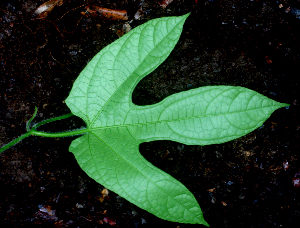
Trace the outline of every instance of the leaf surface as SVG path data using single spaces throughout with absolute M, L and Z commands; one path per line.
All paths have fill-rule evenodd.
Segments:
M 139 81 L 159 66 L 168 56 L 176 44 L 180 36 L 184 22 L 188 15 L 178 17 L 169 17 L 152 20 L 138 27 L 106 47 L 93 58 L 77 78 L 66 102 L 72 113 L 80 117 L 86 122 L 89 132 L 73 141 L 70 147 L 82 169 L 92 178 L 106 187 L 138 206 L 163 219 L 176 222 L 187 223 L 196 223 L 208 225 L 196 200 L 190 191 L 177 180 L 154 166 L 142 157 L 139 151 L 139 143 L 156 140 L 171 140 L 192 145 L 205 145 L 225 142 L 242 136 L 252 131 L 261 125 L 271 114 L 274 110 L 287 105 L 276 102 L 247 88 L 227 86 L 214 86 L 204 87 L 175 94 L 154 105 L 144 106 L 138 106 L 132 103 L 132 92 Z

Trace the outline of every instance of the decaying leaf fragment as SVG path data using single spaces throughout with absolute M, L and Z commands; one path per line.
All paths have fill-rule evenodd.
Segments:
M 61 6 L 64 2 L 64 0 L 52 0 L 48 1 L 39 6 L 35 12 L 34 13 L 35 16 L 37 16 L 37 18 L 46 18 L 54 8 L 56 6 Z
M 163 0 L 159 3 L 162 8 L 164 9 L 174 0 Z
M 94 6 L 88 6 L 85 8 L 85 12 L 80 13 L 83 15 L 85 15 L 91 17 L 97 17 L 104 18 L 110 20 L 128 20 L 127 10 L 122 10 L 110 9 L 102 7 Z
M 102 221 L 109 224 L 109 225 L 114 226 L 117 224 L 112 218 L 108 217 L 104 217 Z
M 136 13 L 135 12 L 134 19 L 137 20 L 138 20 L 143 16 L 144 12 L 142 7 L 142 5 Z
M 129 22 L 125 22 L 122 27 L 121 29 L 112 29 L 115 30 L 115 31 L 119 38 L 120 37 L 121 37 L 131 31 L 131 27 Z

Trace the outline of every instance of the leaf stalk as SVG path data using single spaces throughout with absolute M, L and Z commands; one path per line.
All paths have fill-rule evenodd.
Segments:
M 30 129 L 30 125 L 34 118 L 36 117 L 37 113 L 37 107 L 35 107 L 35 111 L 33 115 L 29 120 L 26 125 L 26 127 L 27 133 L 24 134 L 15 139 L 4 146 L 0 148 L 0 153 L 15 145 L 23 139 L 33 135 L 37 136 L 48 137 L 64 137 L 80 135 L 89 132 L 89 130 L 87 129 L 83 129 L 65 132 L 53 133 L 38 131 L 37 132 L 37 128 L 45 124 L 59 120 L 65 119 L 74 116 L 72 113 L 57 117 L 56 117 L 42 121 L 36 124 L 31 128 Z

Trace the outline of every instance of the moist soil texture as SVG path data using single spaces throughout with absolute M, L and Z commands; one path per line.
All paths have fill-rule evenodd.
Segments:
M 208 85 L 230 85 L 247 87 L 279 102 L 289 103 L 290 107 L 278 109 L 260 128 L 241 138 L 224 144 L 205 146 L 189 146 L 169 141 L 150 142 L 140 145 L 141 154 L 148 160 L 183 183 L 194 195 L 202 208 L 205 220 L 213 227 L 290 227 L 299 227 L 300 217 L 300 174 L 299 143 L 300 121 L 299 115 L 300 17 L 300 0 L 274 1 L 256 0 L 200 1 L 194 0 L 154 1 L 144 0 L 113 1 L 73 0 L 57 1 L 51 11 L 49 5 L 45 12 L 35 11 L 46 1 L 36 0 L 6 0 L 0 2 L 0 94 L 1 98 L 0 115 L 0 147 L 26 132 L 26 123 L 34 113 L 35 106 L 39 109 L 35 122 L 70 113 L 64 102 L 77 76 L 93 56 L 124 33 L 124 27 L 133 28 L 152 19 L 167 16 L 178 16 L 191 12 L 184 26 L 180 40 L 166 61 L 138 84 L 133 94 L 133 102 L 139 105 L 153 104 L 174 93 Z M 69 144 L 77 137 L 57 138 L 30 137 L 0 154 L 0 227 L 18 227 L 26 225 L 33 227 L 151 227 L 159 225 L 167 227 L 204 227 L 201 225 L 182 224 L 164 221 L 137 207 L 87 176 L 79 167 L 72 153 L 68 152 Z M 110 20 L 102 16 L 92 17 L 84 11 L 88 5 L 128 11 L 128 20 Z M 77 116 L 42 126 L 40 130 L 51 132 L 70 130 L 84 127 L 85 123 Z

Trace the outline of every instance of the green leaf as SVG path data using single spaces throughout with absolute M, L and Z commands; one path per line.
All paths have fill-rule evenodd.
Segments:
M 173 49 L 180 36 L 184 22 L 189 14 L 179 17 L 169 17 L 152 20 L 138 27 L 106 47 L 92 59 L 76 80 L 68 98 L 66 102 L 72 113 L 80 117 L 86 122 L 89 132 L 73 141 L 69 149 L 74 154 L 80 166 L 90 177 L 141 208 L 163 219 L 176 222 L 187 223 L 196 223 L 208 225 L 196 200 L 189 190 L 179 182 L 168 174 L 155 167 L 142 157 L 139 151 L 139 143 L 157 140 L 171 140 L 192 145 L 205 145 L 225 142 L 242 136 L 252 131 L 261 125 L 271 114 L 274 110 L 287 105 L 276 102 L 247 88 L 227 86 L 214 86 L 204 87 L 175 94 L 154 105 L 144 106 L 138 106 L 132 103 L 132 93 L 135 87 L 140 80 L 155 69 L 165 60 Z

